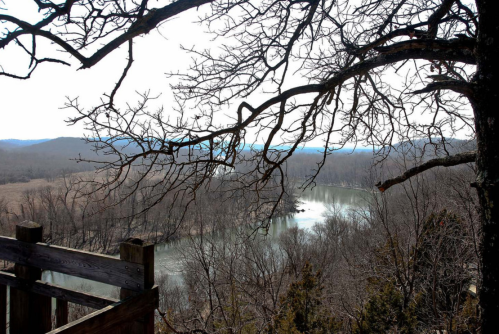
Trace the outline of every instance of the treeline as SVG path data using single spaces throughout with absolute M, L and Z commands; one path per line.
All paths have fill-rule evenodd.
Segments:
M 62 173 L 75 173 L 96 170 L 93 164 L 81 162 L 77 164 L 74 159 L 78 157 L 78 153 L 71 154 L 41 153 L 34 151 L 0 150 L 0 185 L 9 183 L 28 182 L 33 179 L 40 179 L 53 180 L 60 177 Z M 364 188 L 368 186 L 366 182 L 366 177 L 373 160 L 372 153 L 357 153 L 351 154 L 337 153 L 328 159 L 316 179 L 317 183 L 332 185 Z M 286 168 L 289 177 L 293 179 L 305 179 L 311 176 L 321 158 L 320 154 L 301 153 L 293 156 L 288 162 Z
M 366 209 L 345 214 L 333 209 L 325 221 L 308 230 L 293 228 L 282 234 L 277 241 L 261 234 L 248 239 L 247 232 L 208 234 L 190 240 L 188 245 L 181 248 L 183 256 L 183 285 L 166 276 L 156 279 L 161 285 L 162 296 L 160 308 L 166 313 L 166 323 L 158 324 L 163 333 L 370 333 L 479 333 L 476 295 L 479 266 L 477 251 L 480 231 L 475 207 L 477 199 L 469 184 L 474 177 L 473 171 L 467 167 L 427 172 L 383 194 L 373 194 Z
M 95 170 L 99 166 L 116 158 L 116 156 L 97 153 L 94 145 L 88 143 L 82 138 L 76 138 L 63 137 L 46 141 L 25 146 L 8 146 L 3 149 L 0 146 L 0 184 L 22 182 L 28 182 L 32 179 L 43 179 L 52 180 L 61 176 L 62 173 L 75 173 Z M 134 151 L 124 146 L 123 153 L 125 154 Z M 76 161 L 77 159 L 86 159 L 91 162 Z M 98 161 L 102 163 L 96 163 Z
M 8 150 L 4 150 L 0 149 L 0 184 L 23 182 L 28 182 L 33 179 L 43 179 L 52 180 L 60 176 L 64 170 L 67 173 L 76 173 L 95 169 L 90 164 L 82 163 L 76 163 L 70 156 L 60 155 L 55 153 L 49 154 L 31 152 Z
M 319 174 L 315 177 L 315 181 L 320 184 L 357 188 L 369 188 L 372 186 L 368 181 L 370 170 L 374 160 L 372 152 L 359 152 L 350 154 L 341 152 L 337 152 L 329 156 L 322 167 Z M 305 180 L 316 174 L 322 155 L 318 154 L 305 153 L 301 153 L 292 156 L 289 160 L 286 166 L 286 170 L 289 177 L 293 179 Z
M 96 149 L 81 138 L 59 138 L 34 145 L 7 149 L 0 148 L 0 184 L 23 182 L 28 182 L 33 179 L 43 179 L 52 180 L 61 176 L 62 172 L 69 173 L 75 173 L 94 170 L 102 164 L 81 162 L 77 163 L 75 159 L 81 157 L 103 162 L 112 160 L 114 155 L 99 154 L 99 156 L 92 150 Z M 340 152 L 336 152 L 327 159 L 316 179 L 318 183 L 325 184 L 352 187 L 367 187 L 366 178 L 373 159 L 373 153 L 361 151 L 351 154 Z M 286 168 L 287 173 L 290 178 L 304 180 L 314 174 L 323 155 L 316 153 L 296 153 L 287 161 Z M 124 145 L 121 153 L 137 153 L 137 148 Z M 236 167 L 239 171 L 252 167 L 240 162 Z M 180 161 L 184 160 L 187 154 L 181 154 L 176 158 Z M 250 151 L 244 154 L 248 160 L 252 160 Z
M 431 142 L 420 140 L 400 143 L 384 150 L 367 151 L 363 150 L 351 152 L 337 151 L 328 156 L 326 160 L 322 165 L 323 154 L 314 153 L 301 153 L 295 154 L 287 161 L 286 170 L 289 178 L 300 180 L 306 180 L 313 176 L 318 184 L 367 189 L 373 188 L 372 177 L 373 169 L 380 175 L 394 175 L 406 169 L 422 163 L 430 159 L 476 150 L 476 142 L 449 138 L 444 142 L 440 139 L 435 139 Z M 319 166 L 321 171 L 317 174 Z

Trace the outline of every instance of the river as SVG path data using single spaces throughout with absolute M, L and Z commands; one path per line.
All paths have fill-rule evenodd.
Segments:
M 324 220 L 324 216 L 333 203 L 336 209 L 345 212 L 351 209 L 360 209 L 365 206 L 365 197 L 367 193 L 361 190 L 343 188 L 327 186 L 317 186 L 315 187 L 298 193 L 299 204 L 298 207 L 299 212 L 275 219 L 270 226 L 269 237 L 275 238 L 284 231 L 292 227 L 298 227 L 307 229 Z M 179 253 L 179 249 L 188 242 L 181 239 L 170 243 L 159 244 L 155 246 L 155 269 L 156 273 L 167 273 L 171 279 L 181 282 L 181 262 Z M 50 271 L 44 271 L 42 280 L 55 284 L 77 290 L 80 290 L 103 296 L 116 296 L 117 288 L 109 285 L 59 273 Z

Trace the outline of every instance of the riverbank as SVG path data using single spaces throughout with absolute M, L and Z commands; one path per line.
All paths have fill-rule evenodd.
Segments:
M 323 186 L 340 188 L 347 189 L 357 190 L 369 192 L 371 190 L 370 188 L 366 188 L 359 186 L 343 184 L 329 183 L 322 183 L 317 182 L 315 186 Z M 291 182 L 293 182 L 297 184 L 304 184 L 302 183 L 306 181 L 306 179 L 295 179 Z

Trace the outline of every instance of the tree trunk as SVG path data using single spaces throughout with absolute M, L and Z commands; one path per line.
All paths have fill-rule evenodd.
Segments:
M 479 16 L 479 27 L 477 51 L 476 99 L 473 104 L 477 141 L 477 189 L 480 201 L 481 211 L 482 238 L 480 249 L 482 271 L 481 288 L 479 292 L 483 334 L 497 333 L 499 326 L 499 184 L 499 91 L 496 87 L 499 79 L 499 22 L 496 9 L 497 1 L 487 0 L 476 0 Z

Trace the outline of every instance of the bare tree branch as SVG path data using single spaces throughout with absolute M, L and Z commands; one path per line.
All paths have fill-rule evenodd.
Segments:
M 395 185 L 401 183 L 414 176 L 432 168 L 441 166 L 446 167 L 454 166 L 462 164 L 475 162 L 476 158 L 476 151 L 472 151 L 470 152 L 461 153 L 451 156 L 440 158 L 432 159 L 420 165 L 410 169 L 401 175 L 397 177 L 387 180 L 383 182 L 378 182 L 375 186 L 382 192 Z

